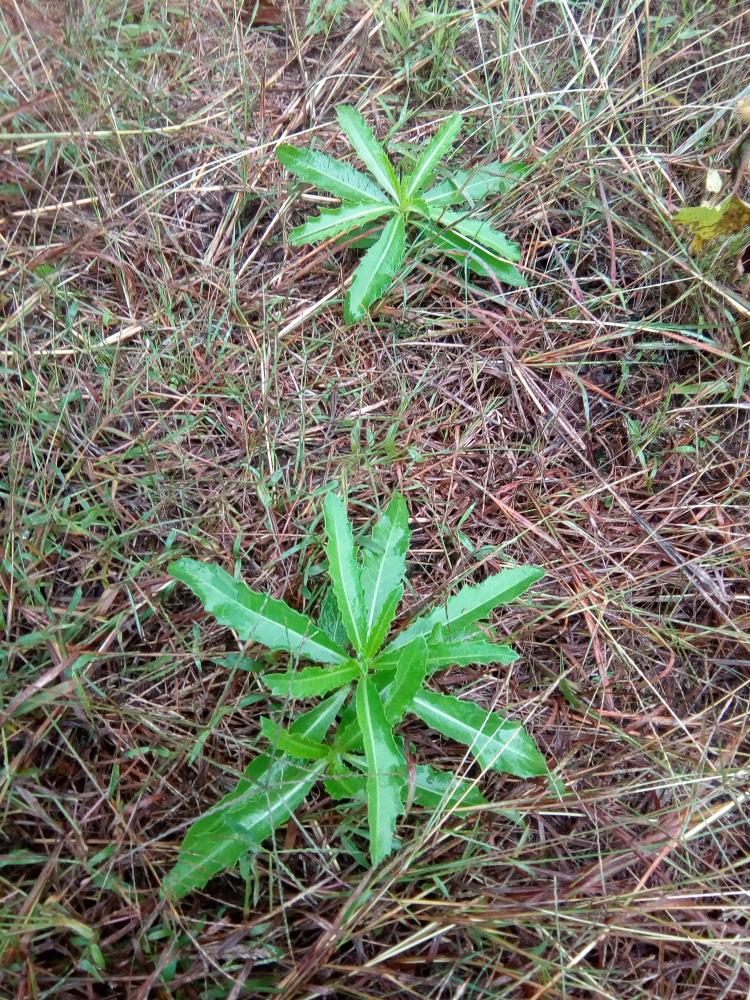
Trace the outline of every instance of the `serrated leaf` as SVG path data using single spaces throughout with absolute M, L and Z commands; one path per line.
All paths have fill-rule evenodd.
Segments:
M 345 205 L 332 210 L 321 210 L 320 214 L 307 220 L 304 224 L 292 230 L 289 241 L 295 245 L 318 242 L 336 236 L 342 236 L 358 228 L 368 222 L 375 221 L 383 215 L 396 209 L 383 205 L 372 205 L 365 203 L 358 203 L 351 205 Z
M 454 697 L 423 690 L 417 693 L 412 702 L 411 711 L 426 724 L 441 734 L 466 746 L 484 769 L 489 769 L 522 777 L 547 776 L 548 772 L 547 766 L 533 739 L 528 735 L 520 723 L 509 721 L 493 712 L 487 712 L 477 705 Z
M 345 318 L 347 323 L 351 324 L 361 319 L 370 305 L 378 299 L 390 285 L 404 258 L 405 252 L 405 223 L 403 215 L 397 215 L 389 220 L 375 244 L 366 252 L 355 271 L 351 285 L 345 300 Z
M 395 494 L 382 516 L 374 525 L 371 537 L 363 555 L 361 577 L 366 613 L 366 626 L 368 638 L 368 655 L 374 655 L 384 638 L 393 616 L 385 622 L 379 620 L 386 604 L 395 612 L 403 590 L 400 586 L 404 577 L 406 555 L 411 537 L 408 525 L 408 510 L 403 497 Z
M 399 185 L 395 172 L 382 146 L 376 139 L 372 131 L 360 113 L 354 107 L 343 105 L 336 108 L 338 119 L 353 148 L 370 171 L 380 186 L 398 202 L 400 196 Z
M 492 165 L 474 170 L 461 170 L 454 173 L 447 179 L 425 192 L 421 196 L 431 213 L 435 212 L 435 217 L 440 218 L 438 209 L 465 202 L 472 206 L 485 200 L 489 195 L 506 193 L 514 188 L 530 169 L 526 164 L 514 163 Z
M 222 824 L 232 834 L 240 837 L 247 849 L 257 848 L 278 827 L 289 819 L 325 770 L 327 762 L 320 760 L 306 765 L 300 765 L 285 761 L 279 766 L 278 774 L 273 767 L 269 775 L 269 784 L 264 793 L 257 794 L 245 802 L 241 810 L 231 810 L 223 815 Z
M 437 624 L 447 629 L 447 634 L 461 632 L 471 624 L 484 620 L 495 608 L 513 601 L 545 575 L 541 568 L 530 566 L 520 566 L 504 570 L 491 576 L 480 584 L 464 586 L 444 604 L 433 609 L 430 613 L 415 620 L 409 627 L 399 634 L 387 648 L 388 651 L 401 647 L 419 635 L 430 635 Z
M 310 667 L 295 671 L 261 675 L 262 679 L 272 693 L 283 697 L 300 699 L 322 695 L 345 685 L 357 677 L 360 671 L 356 662 L 350 659 L 346 663 L 326 668 Z
M 246 803 L 272 786 L 274 782 L 288 780 L 286 765 L 295 766 L 287 758 L 277 759 L 265 754 L 254 759 L 246 768 L 236 787 L 190 826 L 181 845 L 178 860 L 163 882 L 162 895 L 178 899 L 193 890 L 202 888 L 210 878 L 227 868 L 233 867 L 248 850 L 247 842 L 223 825 L 223 815 L 232 810 L 242 810 Z M 348 694 L 345 688 L 322 702 L 313 709 L 299 716 L 290 727 L 290 733 L 313 740 L 321 740 L 329 730 Z
M 450 229 L 445 229 L 428 222 L 419 222 L 418 227 L 425 238 L 427 243 L 458 263 L 469 271 L 485 277 L 492 277 L 512 287 L 525 287 L 527 283 L 525 278 L 515 266 Z
M 390 726 L 386 719 L 378 691 L 372 681 L 363 676 L 358 683 L 356 698 L 357 717 L 363 738 L 364 750 L 368 766 L 367 785 L 368 821 L 370 832 L 370 849 L 372 862 L 375 866 L 390 852 L 397 821 L 403 810 L 402 795 L 406 782 L 406 762 L 396 746 Z
M 364 651 L 367 637 L 366 620 L 359 565 L 356 558 L 351 526 L 348 520 L 344 504 L 334 493 L 328 493 L 324 503 L 324 516 L 327 539 L 326 550 L 329 566 L 329 573 L 342 619 L 351 643 L 359 653 Z
M 171 563 L 168 568 L 170 574 L 188 586 L 221 625 L 234 629 L 242 641 L 261 644 L 272 650 L 283 650 L 298 656 L 304 656 L 322 663 L 339 664 L 349 660 L 347 652 L 335 643 L 306 616 L 292 609 L 282 601 L 251 590 L 244 582 L 236 580 L 220 567 L 184 558 Z
M 429 641 L 427 648 L 427 673 L 431 674 L 452 666 L 509 664 L 518 659 L 518 655 L 511 647 L 479 637 L 473 638 L 448 639 L 440 641 Z M 375 661 L 374 670 L 392 670 L 396 668 L 401 647 L 389 648 Z
M 422 687 L 426 675 L 427 665 L 427 643 L 423 637 L 419 637 L 401 648 L 394 679 L 383 693 L 384 712 L 387 720 L 391 725 L 397 724 L 406 712 L 418 690 Z
M 277 158 L 291 172 L 301 180 L 330 193 L 348 202 L 366 202 L 382 204 L 388 207 L 392 204 L 385 193 L 367 176 L 348 165 L 320 152 L 299 148 L 283 144 L 277 148 Z
M 365 653 L 366 657 L 372 657 L 378 652 L 387 634 L 403 595 L 403 586 L 399 584 L 387 597 L 378 617 L 373 624 L 369 633 Z
M 304 760 L 320 760 L 329 757 L 332 750 L 324 744 L 306 737 L 301 736 L 289 730 L 267 717 L 262 717 L 260 721 L 261 732 L 267 741 L 276 749 L 283 751 L 293 757 Z
M 434 809 L 448 809 L 458 807 L 473 807 L 490 804 L 473 781 L 458 777 L 451 773 L 438 770 L 427 765 L 417 765 L 414 795 L 414 802 L 424 807 Z
M 404 184 L 406 195 L 410 198 L 416 197 L 430 181 L 441 159 L 451 147 L 461 128 L 462 119 L 460 114 L 453 114 L 441 127 L 435 135 L 427 144 L 420 156 L 411 174 L 405 179 Z
M 329 586 L 322 600 L 318 620 L 318 625 L 337 645 L 345 648 L 349 641 L 333 588 Z
M 323 783 L 328 794 L 333 798 L 339 800 L 366 801 L 366 776 L 354 771 L 338 760 L 331 768 L 328 776 Z
M 460 213 L 446 210 L 442 214 L 440 224 L 449 229 L 453 234 L 457 233 L 477 248 L 491 254 L 501 260 L 512 262 L 519 262 L 521 258 L 520 250 L 517 244 L 509 240 L 503 233 L 496 230 L 485 220 L 473 218 L 468 218 Z

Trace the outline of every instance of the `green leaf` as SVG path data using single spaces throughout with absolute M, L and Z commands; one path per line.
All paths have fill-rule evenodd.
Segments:
M 518 659 L 518 654 L 509 646 L 493 642 L 481 637 L 481 632 L 479 638 L 448 639 L 441 641 L 430 640 L 427 646 L 427 673 L 431 674 L 452 666 L 509 664 Z M 375 662 L 374 669 L 379 671 L 396 669 L 401 647 L 393 649 L 389 647 Z
M 318 626 L 338 645 L 345 648 L 348 644 L 348 638 L 337 602 L 333 587 L 329 586 L 322 600 L 318 620 Z
M 350 659 L 344 664 L 326 668 L 311 667 L 296 671 L 261 675 L 264 682 L 273 694 L 286 697 L 299 699 L 318 696 L 341 687 L 357 677 L 360 671 L 357 662 Z
M 263 645 L 272 650 L 283 650 L 295 655 L 304 656 L 322 663 L 339 664 L 347 662 L 349 658 L 345 650 L 339 647 L 306 616 L 291 609 L 284 602 L 251 590 L 244 582 L 236 580 L 220 567 L 184 558 L 171 563 L 168 570 L 171 575 L 188 586 L 220 624 L 235 630 L 242 641 L 252 641 Z
M 374 655 L 386 634 L 403 591 L 400 587 L 405 573 L 405 561 L 410 539 L 407 507 L 403 497 L 395 494 L 382 516 L 374 525 L 370 541 L 363 554 L 361 577 L 366 613 L 366 627 L 368 638 L 368 655 Z M 384 622 L 378 621 L 386 604 L 392 605 L 394 592 L 398 595 L 390 618 Z
M 288 820 L 326 769 L 326 761 L 321 760 L 307 765 L 299 765 L 286 761 L 280 762 L 277 768 L 272 768 L 268 775 L 268 783 L 265 789 L 244 802 L 241 810 L 232 810 L 224 814 L 222 823 L 232 835 L 240 837 L 247 849 L 258 848 L 273 831 Z
M 423 690 L 417 693 L 412 703 L 411 711 L 430 727 L 445 736 L 467 746 L 482 767 L 523 777 L 530 777 L 548 774 L 547 766 L 533 739 L 527 734 L 520 723 L 509 721 L 492 712 L 487 712 L 475 704 L 462 701 L 454 697 Z
M 305 760 L 320 760 L 330 756 L 331 750 L 324 744 L 292 732 L 269 718 L 263 716 L 260 721 L 261 731 L 263 735 L 274 748 L 285 752 L 294 757 Z
M 442 157 L 451 147 L 461 128 L 462 123 L 461 114 L 454 114 L 441 127 L 422 152 L 413 171 L 405 180 L 405 191 L 409 198 L 416 197 L 430 181 Z
M 362 318 L 369 307 L 389 287 L 405 256 L 405 223 L 403 215 L 397 215 L 389 220 L 377 241 L 364 255 L 354 274 L 351 286 L 345 300 L 345 319 L 348 324 L 354 323 Z
M 345 205 L 332 210 L 321 210 L 320 214 L 307 220 L 304 224 L 292 230 L 289 241 L 295 245 L 318 242 L 334 236 L 344 235 L 366 223 L 377 219 L 386 213 L 396 209 L 382 205 L 371 205 L 367 203 L 358 203 L 351 205 Z
M 424 807 L 434 809 L 448 809 L 458 807 L 473 807 L 490 804 L 472 780 L 460 778 L 451 773 L 438 770 L 426 765 L 417 765 L 414 795 L 414 802 Z
M 328 192 L 348 202 L 363 202 L 376 203 L 390 207 L 391 203 L 384 192 L 379 189 L 370 178 L 346 164 L 322 153 L 281 144 L 277 151 L 277 158 L 291 172 L 301 180 Z
M 364 677 L 358 682 L 356 698 L 357 716 L 363 737 L 364 749 L 368 767 L 367 784 L 368 818 L 371 839 L 370 848 L 372 863 L 376 866 L 391 850 L 397 820 L 403 811 L 402 796 L 406 780 L 406 762 L 397 748 L 376 687 L 368 678 Z
M 445 210 L 442 214 L 441 224 L 450 229 L 452 233 L 457 233 L 477 248 L 502 260 L 516 262 L 521 261 L 521 254 L 518 245 L 510 240 L 502 233 L 492 228 L 485 220 L 466 217 L 460 213 Z
M 400 654 L 394 679 L 383 693 L 384 711 L 387 721 L 392 725 L 397 724 L 408 709 L 414 697 L 423 684 L 426 675 L 427 663 L 427 645 L 424 637 L 419 637 L 400 649 Z
M 332 765 L 328 776 L 323 783 L 328 794 L 336 800 L 366 800 L 366 779 L 364 775 L 352 770 L 339 760 Z
M 514 287 L 525 287 L 527 283 L 525 278 L 515 266 L 503 260 L 452 230 L 444 229 L 427 222 L 420 222 L 417 227 L 425 239 L 426 243 L 455 261 L 467 270 L 485 277 L 493 277 L 497 280 Z
M 235 788 L 192 824 L 184 837 L 177 862 L 165 879 L 162 889 L 163 896 L 178 898 L 193 890 L 202 888 L 210 878 L 227 868 L 233 867 L 248 850 L 247 843 L 223 824 L 223 817 L 233 810 L 242 811 L 249 802 L 252 809 L 253 798 L 261 794 L 277 780 L 288 781 L 287 767 L 295 767 L 287 758 L 277 759 L 264 754 L 251 761 Z M 343 689 L 300 716 L 290 727 L 290 732 L 303 738 L 321 740 L 328 732 L 348 694 L 348 689 Z
M 496 608 L 514 600 L 545 575 L 541 568 L 530 566 L 519 566 L 494 574 L 478 585 L 466 585 L 459 592 L 448 599 L 446 603 L 435 608 L 428 614 L 417 619 L 396 637 L 386 650 L 398 648 L 409 642 L 418 635 L 430 635 L 436 625 L 448 628 L 449 632 L 460 632 L 468 626 L 484 619 Z
M 379 615 L 371 627 L 368 637 L 365 653 L 366 657 L 372 657 L 378 652 L 389 630 L 403 595 L 403 586 L 399 584 L 386 598 Z
M 426 204 L 433 218 L 440 219 L 442 208 L 465 202 L 472 206 L 485 200 L 489 195 L 507 193 L 527 174 L 530 168 L 526 164 L 514 163 L 493 165 L 473 170 L 461 170 L 454 173 L 447 179 L 422 194 L 421 198 Z
M 399 184 L 394 169 L 382 147 L 360 113 L 354 107 L 342 105 L 337 108 L 337 116 L 343 130 L 362 161 L 370 171 L 380 186 L 398 202 L 400 197 Z
M 352 531 L 343 502 L 333 493 L 328 493 L 324 503 L 324 516 L 327 539 L 326 552 L 329 564 L 329 573 L 342 619 L 351 643 L 359 653 L 365 649 L 367 635 L 365 614 L 359 567 L 356 559 Z

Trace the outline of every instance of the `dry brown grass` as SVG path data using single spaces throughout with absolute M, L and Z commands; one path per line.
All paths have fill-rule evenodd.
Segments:
M 3 331 L 4 651 L 0 942 L 3 997 L 215 997 L 738 998 L 750 995 L 748 762 L 748 351 L 750 301 L 733 268 L 741 237 L 691 258 L 668 216 L 683 200 L 698 201 L 707 165 L 725 170 L 744 133 L 730 108 L 748 82 L 749 3 L 607 2 L 457 2 L 439 51 L 421 29 L 406 46 L 378 5 L 352 4 L 329 36 L 305 33 L 302 4 L 262 30 L 230 2 L 2 2 L 0 45 L 0 325 Z M 402 849 L 372 873 L 358 862 L 362 818 L 319 794 L 262 854 L 174 907 L 157 894 L 187 824 L 226 790 L 257 747 L 261 684 L 221 663 L 237 645 L 167 581 L 165 564 L 177 552 L 215 559 L 297 606 L 313 606 L 320 588 L 320 488 L 340 480 L 361 527 L 396 487 L 407 497 L 413 524 L 410 608 L 509 559 L 542 564 L 549 575 L 528 599 L 499 618 L 523 657 L 508 673 L 454 668 L 435 682 L 524 720 L 567 784 L 561 801 L 539 784 L 481 777 L 496 808 L 434 818 L 414 809 L 401 824 Z M 496 222 L 523 245 L 530 289 L 507 294 L 418 260 L 366 325 L 344 329 L 339 299 L 354 253 L 289 248 L 284 233 L 311 206 L 278 170 L 272 151 L 284 136 L 343 152 L 332 109 L 355 99 L 382 133 L 408 145 L 454 108 L 468 112 L 461 166 L 512 155 L 536 164 L 529 180 L 495 208 Z M 458 746 L 436 743 L 414 720 L 403 728 L 421 756 L 473 772 Z

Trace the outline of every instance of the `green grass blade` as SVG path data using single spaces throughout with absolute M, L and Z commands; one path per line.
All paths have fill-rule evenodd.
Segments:
M 349 658 L 345 650 L 335 643 L 306 616 L 291 609 L 284 602 L 252 590 L 243 582 L 236 580 L 219 566 L 185 558 L 172 562 L 168 568 L 171 575 L 188 586 L 220 624 L 235 630 L 242 641 L 250 641 L 261 644 L 272 650 L 282 650 L 297 656 L 304 656 L 321 663 L 338 664 L 347 662 Z
M 377 865 L 392 849 L 393 836 L 398 818 L 403 811 L 402 796 L 406 782 L 406 762 L 396 746 L 390 726 L 386 718 L 378 691 L 372 681 L 363 676 L 357 685 L 356 704 L 357 716 L 363 737 L 364 749 L 368 767 L 367 784 L 368 818 L 371 839 L 370 850 L 373 865 Z
M 389 286 L 403 261 L 405 253 L 405 222 L 403 216 L 399 215 L 390 219 L 377 241 L 365 254 L 355 272 L 351 286 L 345 300 L 345 319 L 348 324 L 354 323 L 362 318 L 369 307 Z
M 346 663 L 327 668 L 311 667 L 300 670 L 273 674 L 262 674 L 261 678 L 273 694 L 290 698 L 307 698 L 321 695 L 347 684 L 359 675 L 359 667 L 355 661 L 349 659 Z
M 441 127 L 435 135 L 427 144 L 420 156 L 413 171 L 404 181 L 406 195 L 410 198 L 416 197 L 431 180 L 440 161 L 451 147 L 461 128 L 462 119 L 460 114 L 453 114 Z
M 487 712 L 475 704 L 462 701 L 454 697 L 423 690 L 417 693 L 412 702 L 411 711 L 427 725 L 441 734 L 466 746 L 484 769 L 489 769 L 522 777 L 547 776 L 548 772 L 546 762 L 532 738 L 526 732 L 520 723 L 509 721 L 492 712 Z
M 395 494 L 382 516 L 374 525 L 371 537 L 363 555 L 361 577 L 366 613 L 366 626 L 368 638 L 368 655 L 374 655 L 382 642 L 392 619 L 387 622 L 383 631 L 383 622 L 378 621 L 387 602 L 393 603 L 393 595 L 398 589 L 404 578 L 407 552 L 411 536 L 408 524 L 408 510 L 403 497 Z
M 342 105 L 337 108 L 337 117 L 352 146 L 379 184 L 397 203 L 400 197 L 399 183 L 392 165 L 387 155 L 360 113 L 352 106 Z
M 302 225 L 293 229 L 290 235 L 290 242 L 295 245 L 318 242 L 336 236 L 343 236 L 364 224 L 376 220 L 381 216 L 396 209 L 383 205 L 372 205 L 364 202 L 351 205 L 345 205 L 332 210 L 322 210 L 319 215 L 309 219 Z
M 368 202 L 382 204 L 387 207 L 392 204 L 385 193 L 368 177 L 350 166 L 322 153 L 286 145 L 279 145 L 277 152 L 277 158 L 288 170 L 301 180 L 330 193 L 348 202 Z
M 344 503 L 333 493 L 328 493 L 324 503 L 324 516 L 327 539 L 326 550 L 329 566 L 329 573 L 342 619 L 351 643 L 359 653 L 365 650 L 367 634 L 366 620 L 360 575 L 360 567 L 356 558 L 351 526 L 348 520 Z

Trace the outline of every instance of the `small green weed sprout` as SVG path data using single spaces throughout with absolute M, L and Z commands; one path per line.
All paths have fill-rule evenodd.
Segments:
M 367 309 L 382 296 L 402 266 L 407 254 L 407 231 L 413 228 L 423 244 L 459 262 L 467 269 L 481 275 L 489 275 L 511 286 L 525 286 L 525 278 L 514 265 L 521 258 L 519 247 L 485 220 L 468 214 L 491 194 L 508 192 L 526 172 L 525 164 L 502 164 L 470 171 L 459 171 L 433 187 L 428 186 L 461 129 L 461 115 L 453 114 L 423 149 L 410 173 L 400 176 L 359 112 L 351 106 L 339 106 L 336 111 L 342 128 L 371 177 L 321 152 L 281 144 L 276 152 L 279 160 L 294 176 L 341 199 L 341 207 L 323 211 L 292 231 L 291 240 L 295 245 L 348 237 L 355 245 L 370 245 L 355 271 L 344 304 L 345 321 L 350 324 L 362 319 Z M 454 211 L 455 205 L 463 205 L 463 211 Z M 378 237 L 372 242 L 373 228 Z
M 254 591 L 219 567 L 184 558 L 170 564 L 170 574 L 188 586 L 220 624 L 234 629 L 240 639 L 319 664 L 261 675 L 270 695 L 289 700 L 327 696 L 285 728 L 270 718 L 261 719 L 261 731 L 270 749 L 250 762 L 236 788 L 188 828 L 177 862 L 165 881 L 164 894 L 176 898 L 202 886 L 214 875 L 234 865 L 287 821 L 319 780 L 333 798 L 367 802 L 371 862 L 376 865 L 390 853 L 410 781 L 404 751 L 395 731 L 405 714 L 415 716 L 437 732 L 466 746 L 481 767 L 526 778 L 549 774 L 545 760 L 522 725 L 473 704 L 426 688 L 428 676 L 451 665 L 508 665 L 518 657 L 510 647 L 493 641 L 488 628 L 478 626 L 495 608 L 516 599 L 544 574 L 531 565 L 506 569 L 475 586 L 468 585 L 384 643 L 403 594 L 406 559 L 410 538 L 406 502 L 396 494 L 358 555 L 343 502 L 331 492 L 323 503 L 330 584 L 317 624 L 279 600 Z M 411 790 L 414 802 L 427 808 L 486 805 L 486 800 L 472 782 L 426 765 L 417 765 Z

